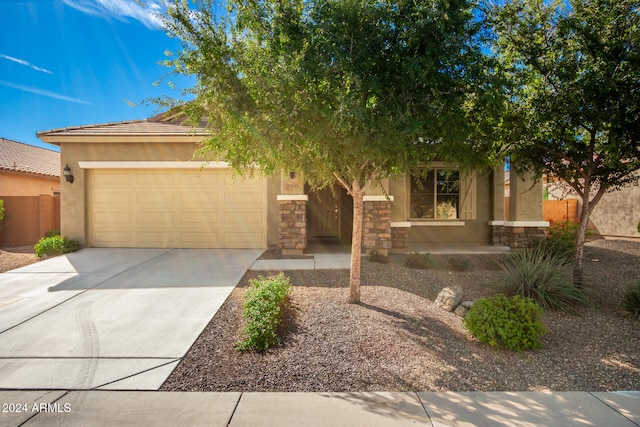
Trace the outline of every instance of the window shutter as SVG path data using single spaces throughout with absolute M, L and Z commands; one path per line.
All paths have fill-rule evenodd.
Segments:
M 460 181 L 461 186 L 460 199 L 460 219 L 465 220 L 476 220 L 476 200 L 477 196 L 476 185 L 476 171 L 473 171 L 465 176 L 461 176 Z

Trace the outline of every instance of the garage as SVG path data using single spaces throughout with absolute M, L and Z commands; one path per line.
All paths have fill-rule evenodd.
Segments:
M 87 218 L 89 246 L 98 247 L 185 248 L 267 248 L 267 200 L 266 179 L 234 177 L 228 169 L 195 169 L 87 169 Z

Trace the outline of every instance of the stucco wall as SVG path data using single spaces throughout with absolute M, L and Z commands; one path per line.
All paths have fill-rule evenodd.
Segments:
M 55 177 L 42 176 L 4 170 L 0 170 L 0 197 L 5 196 L 37 196 L 41 194 L 45 194 L 52 195 L 56 192 L 60 192 L 60 179 Z
M 619 236 L 640 238 L 640 234 L 637 229 L 640 218 L 640 186 L 633 186 L 604 195 L 592 213 L 591 220 L 602 235 L 609 236 Z

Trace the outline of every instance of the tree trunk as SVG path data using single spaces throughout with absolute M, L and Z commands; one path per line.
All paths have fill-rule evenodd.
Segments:
M 582 205 L 576 238 L 575 264 L 574 268 L 573 277 L 574 285 L 578 287 L 583 287 L 583 271 L 584 249 L 586 238 L 586 234 L 590 216 L 596 206 L 606 191 L 606 187 L 600 186 L 593 199 L 589 200 L 589 192 L 586 188 L 582 200 Z
M 575 262 L 573 274 L 573 281 L 575 286 L 579 287 L 583 287 L 583 270 L 584 248 L 586 237 L 586 233 L 590 215 L 590 204 L 587 196 L 586 201 L 584 198 L 583 200 L 576 237 Z
M 349 284 L 350 290 L 350 294 L 348 302 L 354 304 L 360 302 L 360 289 L 361 267 L 362 238 L 363 228 L 363 200 L 364 192 L 356 180 L 352 186 L 351 193 L 353 200 L 353 226 L 351 252 L 350 277 Z

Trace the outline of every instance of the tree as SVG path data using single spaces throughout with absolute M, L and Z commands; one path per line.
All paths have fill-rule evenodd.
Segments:
M 576 244 L 576 267 L 574 277 L 577 284 L 581 285 L 585 237 L 590 216 L 603 194 L 638 182 L 640 161 L 640 2 L 636 0 L 580 0 L 566 1 L 512 0 L 494 7 L 490 13 L 497 36 L 496 53 L 508 71 L 512 83 L 507 112 L 502 123 L 503 140 L 519 168 L 536 172 L 539 177 L 544 171 L 567 182 L 582 200 Z
M 467 0 L 436 1 L 296 0 L 230 0 L 226 9 L 212 1 L 203 0 L 198 2 L 177 1 L 168 8 L 163 18 L 167 33 L 182 40 L 182 50 L 166 63 L 178 74 L 196 75 L 197 83 L 191 90 L 197 99 L 183 107 L 196 122 L 205 117 L 211 129 L 211 137 L 206 140 L 200 152 L 209 158 L 223 158 L 239 173 L 257 170 L 267 175 L 282 170 L 300 172 L 313 190 L 338 182 L 353 198 L 354 208 L 349 302 L 356 303 L 360 298 L 360 273 L 363 203 L 364 193 L 385 178 L 398 173 L 415 172 L 435 157 L 469 168 L 479 161 L 481 139 L 469 140 L 475 122 L 466 119 L 481 110 L 480 104 L 489 102 L 490 87 L 482 84 L 486 69 L 477 36 L 479 24 L 473 19 L 471 5 Z

